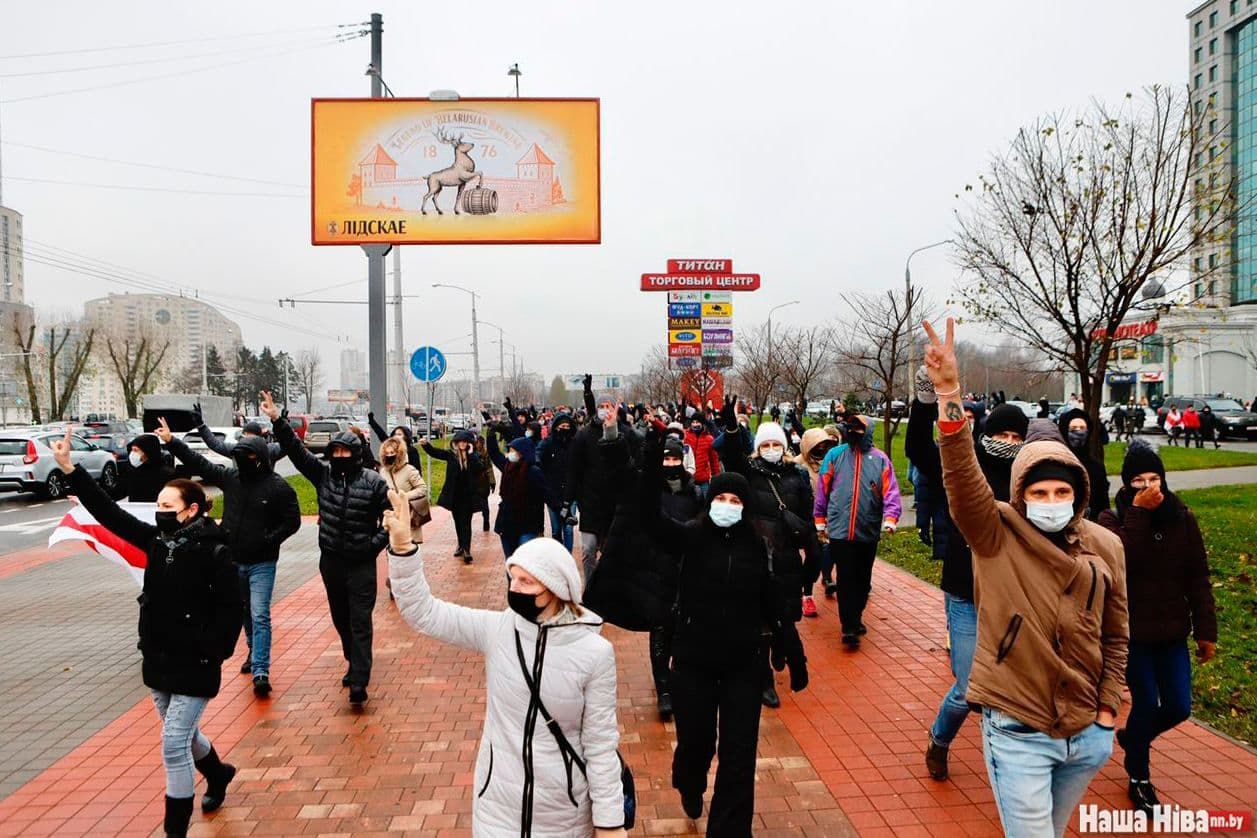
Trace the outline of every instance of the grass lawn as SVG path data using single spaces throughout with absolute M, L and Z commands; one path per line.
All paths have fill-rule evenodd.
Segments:
M 1158 449 L 1167 471 L 1190 470 L 1250 465 L 1257 465 L 1257 452 L 1226 450 L 1227 442 L 1222 442 L 1223 448 L 1215 450 L 1212 446 L 1201 449 L 1164 445 Z M 1105 461 L 1106 471 L 1111 475 L 1120 475 L 1122 463 L 1128 446 L 1125 442 L 1111 442 L 1105 448 Z
M 1198 517 L 1208 552 L 1218 613 L 1219 633 L 1219 655 L 1207 665 L 1196 666 L 1193 691 L 1195 717 L 1247 743 L 1257 743 L 1257 677 L 1252 670 L 1257 657 L 1257 557 L 1253 552 L 1253 533 L 1257 531 L 1257 485 L 1248 484 L 1184 491 L 1179 495 Z M 929 549 L 919 542 L 915 529 L 908 528 L 880 542 L 879 557 L 936 586 L 940 583 L 942 563 L 930 560 Z

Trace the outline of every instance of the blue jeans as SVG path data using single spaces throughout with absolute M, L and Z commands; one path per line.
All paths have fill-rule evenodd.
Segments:
M 211 742 L 199 731 L 198 722 L 208 703 L 208 699 L 152 690 L 152 699 L 162 721 L 162 757 L 167 776 L 166 795 L 172 798 L 194 798 L 195 770 L 194 761 L 204 758 L 211 751 Z
M 1091 780 L 1111 756 L 1115 731 L 1093 723 L 1069 739 L 1056 739 L 1035 730 L 999 710 L 985 707 L 982 712 L 983 751 L 988 774 L 1005 834 L 1019 838 L 1059 838 L 1063 835 Z
M 958 733 L 970 710 L 965 698 L 977 639 L 977 613 L 975 604 L 971 601 L 945 593 L 945 608 L 950 645 L 951 668 L 955 681 L 944 697 L 930 734 L 934 743 L 948 748 Z
M 1131 711 L 1126 725 L 1124 765 L 1129 776 L 1138 780 L 1150 780 L 1149 751 L 1154 739 L 1190 717 L 1192 698 L 1192 675 L 1190 655 L 1186 644 L 1181 641 L 1168 644 L 1130 643 L 1127 667 L 1127 683 L 1131 692 Z
M 524 544 L 538 537 L 538 533 L 511 534 L 501 533 L 499 535 L 503 548 L 505 558 L 510 558 L 517 549 Z
M 563 520 L 556 509 L 548 507 L 549 518 L 552 537 L 560 541 L 568 552 L 572 552 L 574 541 L 574 527 L 568 524 L 564 524 Z
M 277 566 L 277 562 L 260 562 L 253 564 L 238 565 L 238 569 L 242 587 L 242 597 L 246 603 L 244 610 L 243 631 L 249 647 L 253 676 L 269 676 L 272 634 L 270 613 Z

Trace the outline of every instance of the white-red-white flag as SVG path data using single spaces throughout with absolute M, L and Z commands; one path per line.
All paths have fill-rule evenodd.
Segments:
M 107 529 L 97 521 L 85 507 L 76 504 L 66 514 L 49 538 L 49 546 L 64 541 L 77 540 L 85 542 L 88 547 L 103 557 L 126 568 L 132 575 L 137 584 L 142 585 L 144 570 L 146 566 L 146 553 L 143 549 L 124 540 Z M 155 523 L 154 514 L 157 508 L 156 503 L 133 503 L 126 502 L 118 504 L 120 508 L 145 523 Z

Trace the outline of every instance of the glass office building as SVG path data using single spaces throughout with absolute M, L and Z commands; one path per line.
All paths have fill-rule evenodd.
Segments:
M 1237 169 L 1238 188 L 1237 197 L 1238 216 L 1236 220 L 1234 262 L 1230 288 L 1230 301 L 1232 305 L 1257 302 L 1257 16 L 1242 23 L 1229 34 L 1234 40 L 1232 63 L 1234 107 L 1232 112 L 1233 150 L 1233 164 Z

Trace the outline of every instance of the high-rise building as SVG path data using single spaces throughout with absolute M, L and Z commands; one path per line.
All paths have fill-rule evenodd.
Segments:
M 80 394 L 79 412 L 123 415 L 125 407 L 120 384 L 104 351 L 105 336 L 135 340 L 145 336 L 170 343 L 161 366 L 166 381 L 191 366 L 200 364 L 206 347 L 213 345 L 229 366 L 242 342 L 240 327 L 212 306 L 198 299 L 170 294 L 110 294 L 109 296 L 85 302 L 85 321 L 104 333 L 96 339 L 101 348 L 91 374 L 83 379 Z
M 341 351 L 340 358 L 340 390 L 364 390 L 368 388 L 368 374 L 366 362 L 366 354 L 360 350 L 352 348 L 348 348 Z
M 1196 173 L 1193 184 L 1198 219 L 1212 210 L 1222 184 L 1236 183 L 1233 233 L 1223 240 L 1208 243 L 1191 252 L 1186 304 L 1163 306 L 1154 319 L 1145 312 L 1132 313 L 1123 327 L 1137 336 L 1114 343 L 1104 389 L 1104 401 L 1147 400 L 1155 405 L 1161 397 L 1225 393 L 1246 401 L 1257 395 L 1257 371 L 1252 360 L 1257 354 L 1257 20 L 1257 4 L 1249 0 L 1209 0 L 1187 14 L 1190 103 L 1211 141 L 1195 159 Z
M 10 208 L 0 206 L 0 302 L 19 304 L 24 303 L 23 236 L 22 226 L 23 218 L 21 214 Z

